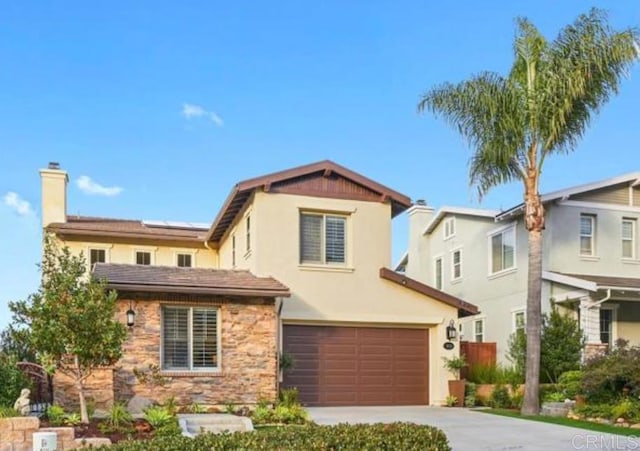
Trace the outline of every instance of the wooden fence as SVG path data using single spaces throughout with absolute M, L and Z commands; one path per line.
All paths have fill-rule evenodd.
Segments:
M 479 364 L 484 365 L 489 365 L 496 364 L 496 358 L 497 350 L 495 342 L 478 342 L 460 341 L 460 354 L 465 356 L 467 362 L 467 366 L 461 370 L 461 378 L 465 379 L 467 376 L 468 367 Z

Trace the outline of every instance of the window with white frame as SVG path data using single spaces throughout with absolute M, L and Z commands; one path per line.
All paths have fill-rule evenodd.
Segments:
M 89 252 L 90 261 L 90 265 L 92 266 L 96 263 L 105 263 L 106 261 L 106 250 L 104 249 L 90 249 Z
M 236 265 L 236 237 L 234 233 L 232 236 L 232 250 L 231 248 L 232 256 L 232 267 L 235 267 Z
M 452 271 L 451 276 L 452 280 L 459 280 L 462 276 L 462 252 L 461 248 L 456 250 L 452 251 L 451 256 L 452 254 Z
M 595 255 L 595 242 L 596 222 L 596 218 L 594 215 L 584 214 L 580 214 L 580 255 L 587 256 L 591 256 Z
M 622 241 L 622 257 L 626 259 L 634 259 L 636 251 L 635 248 L 636 224 L 636 220 L 628 218 L 623 218 L 622 223 L 621 237 Z
M 513 312 L 513 332 L 524 331 L 526 326 L 526 317 L 524 309 L 519 311 L 517 311 Z
M 251 249 L 251 226 L 250 228 L 251 223 L 251 219 L 250 215 L 247 215 L 245 222 L 246 228 L 246 234 L 245 238 L 246 244 L 246 252 L 249 252 Z
M 455 217 L 451 217 L 444 220 L 444 238 L 445 240 L 450 238 L 454 236 L 455 234 Z
M 477 342 L 484 342 L 484 319 L 478 319 L 473 322 L 474 341 Z
M 300 213 L 300 263 L 305 264 L 309 263 L 314 264 L 341 265 L 346 263 L 346 228 L 347 218 L 343 216 L 328 214 L 310 213 Z
M 442 290 L 443 286 L 443 261 L 442 257 L 437 257 L 434 262 L 434 270 L 435 288 L 439 290 Z
M 192 267 L 193 265 L 193 255 L 189 253 L 180 253 L 176 254 L 176 262 L 178 267 Z
M 219 368 L 219 340 L 220 336 L 218 316 L 220 311 L 216 308 L 171 306 L 162 306 L 162 370 L 187 371 L 214 370 Z
M 511 269 L 515 267 L 515 224 L 490 236 L 490 270 L 491 274 L 497 273 Z
M 135 260 L 137 265 L 151 265 L 151 252 L 147 251 L 136 251 L 135 254 Z
M 600 318 L 600 339 L 601 343 L 611 345 L 613 344 L 613 310 L 609 309 L 601 308 L 599 314 Z

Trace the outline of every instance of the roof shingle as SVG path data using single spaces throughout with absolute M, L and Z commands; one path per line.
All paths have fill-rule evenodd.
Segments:
M 290 296 L 290 289 L 272 277 L 258 277 L 246 270 L 223 270 L 199 268 L 190 268 L 120 264 L 96 263 L 93 268 L 93 275 L 100 279 L 107 279 L 108 287 L 119 290 L 160 292 L 223 295 L 235 296 L 286 297 Z

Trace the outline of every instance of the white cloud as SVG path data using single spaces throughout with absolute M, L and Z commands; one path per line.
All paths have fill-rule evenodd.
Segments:
M 86 194 L 92 195 L 111 196 L 115 196 L 119 194 L 123 191 L 123 188 L 117 186 L 107 187 L 103 186 L 98 183 L 94 181 L 89 177 L 83 175 L 77 179 L 76 184 L 81 191 Z
M 13 192 L 7 192 L 3 198 L 4 204 L 12 209 L 19 215 L 25 217 L 30 216 L 34 213 L 29 202 L 21 198 L 17 193 Z
M 182 109 L 182 114 L 186 119 L 191 120 L 189 119 L 207 118 L 213 122 L 219 127 L 222 127 L 224 123 L 221 117 L 214 112 L 206 110 L 206 109 L 199 105 L 184 103 Z

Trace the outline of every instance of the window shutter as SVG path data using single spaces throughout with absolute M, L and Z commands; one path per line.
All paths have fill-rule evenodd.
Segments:
M 193 308 L 192 330 L 193 344 L 192 353 L 193 369 L 217 367 L 217 358 L 218 354 L 217 343 L 217 310 L 213 309 Z
M 163 310 L 163 369 L 188 369 L 189 365 L 188 356 L 189 352 L 188 347 L 188 324 L 189 310 L 185 308 L 179 308 L 165 307 Z
M 322 263 L 322 240 L 321 236 L 322 230 L 323 217 L 318 215 L 301 214 L 300 219 L 300 239 L 301 243 L 300 248 L 301 253 L 300 258 L 302 263 L 309 262 Z
M 345 218 L 342 217 L 326 216 L 326 263 L 345 263 Z

